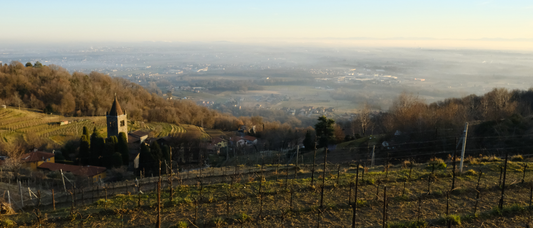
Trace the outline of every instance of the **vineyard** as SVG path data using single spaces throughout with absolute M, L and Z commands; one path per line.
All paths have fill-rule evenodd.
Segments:
M 17 214 L 3 217 L 2 222 L 22 227 L 48 226 L 65 227 L 155 227 L 159 220 L 162 227 L 390 227 L 523 227 L 530 222 L 533 187 L 532 168 L 528 160 L 518 155 L 501 158 L 493 156 L 471 157 L 465 160 L 464 172 L 460 173 L 452 160 L 433 159 L 427 163 L 417 163 L 407 160 L 402 164 L 370 167 L 354 163 L 338 164 L 319 162 L 295 165 L 278 163 L 249 166 L 240 165 L 185 172 L 174 169 L 172 175 L 142 179 L 123 183 L 113 183 L 81 190 L 69 190 L 61 204 L 40 206 L 35 202 Z M 328 157 L 322 156 L 326 162 Z
M 95 127 L 102 136 L 107 133 L 105 117 L 101 116 L 93 117 L 67 117 L 55 115 L 47 115 L 34 110 L 21 110 L 13 108 L 0 109 L 0 140 L 9 143 L 14 142 L 15 140 L 23 138 L 27 140 L 27 135 L 31 133 L 31 137 L 40 137 L 54 146 L 63 146 L 68 140 L 78 139 L 82 133 L 83 127 L 87 127 L 91 132 Z M 162 137 L 174 134 L 186 132 L 189 129 L 198 130 L 203 132 L 203 129 L 195 126 L 187 125 L 178 125 L 166 123 L 148 123 L 133 121 L 128 121 L 128 127 L 130 131 L 141 130 L 145 130 L 153 132 L 155 137 Z M 68 124 L 62 125 L 59 123 L 62 121 L 68 121 Z

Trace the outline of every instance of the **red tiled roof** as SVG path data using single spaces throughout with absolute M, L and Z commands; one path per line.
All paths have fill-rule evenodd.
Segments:
M 23 155 L 22 160 L 25 162 L 31 162 L 44 161 L 49 158 L 54 157 L 54 155 L 55 154 L 46 152 L 40 151 L 37 151 L 33 152 L 27 153 Z
M 256 137 L 251 136 L 247 135 L 243 137 L 245 139 L 249 141 L 253 141 L 256 140 Z
M 41 164 L 38 168 L 45 169 L 52 171 L 55 171 L 62 170 L 65 172 L 70 172 L 74 174 L 74 175 L 91 177 L 106 171 L 106 167 L 90 166 L 80 166 L 72 165 L 57 163 L 52 163 L 46 162 Z
M 225 140 L 219 137 L 216 137 L 214 138 L 210 141 L 214 144 L 218 144 L 216 143 L 222 142 Z

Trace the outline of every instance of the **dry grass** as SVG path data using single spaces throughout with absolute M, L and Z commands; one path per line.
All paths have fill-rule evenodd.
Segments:
M 381 227 L 383 215 L 383 200 L 384 186 L 387 186 L 388 216 L 391 227 L 417 227 L 414 225 L 441 226 L 449 220 L 460 221 L 459 227 L 479 227 L 482 223 L 489 226 L 510 227 L 525 226 L 528 220 L 527 208 L 529 201 L 530 183 L 533 179 L 531 175 L 526 175 L 525 184 L 522 184 L 524 162 L 509 162 L 508 168 L 504 206 L 503 210 L 496 210 L 501 192 L 499 185 L 499 168 L 503 162 L 493 159 L 493 161 L 480 164 L 467 163 L 463 174 L 457 177 L 454 191 L 450 193 L 449 206 L 450 216 L 446 217 L 446 196 L 451 187 L 451 166 L 433 171 L 427 168 L 429 164 L 416 164 L 411 171 L 402 164 L 390 167 L 386 176 L 382 166 L 371 169 L 363 175 L 360 169 L 356 223 L 357 227 Z M 230 226 L 255 227 L 315 227 L 320 217 L 322 227 L 351 227 L 352 209 L 348 203 L 354 199 L 349 196 L 351 183 L 355 180 L 355 167 L 343 166 L 338 181 L 336 166 L 330 165 L 326 174 L 324 193 L 324 210 L 320 214 L 321 178 L 323 173 L 315 173 L 314 186 L 311 186 L 310 173 L 311 167 L 305 164 L 298 173 L 298 179 L 286 179 L 285 170 L 280 170 L 278 175 L 268 174 L 265 179 L 257 174 L 244 175 L 238 178 L 244 182 L 235 183 L 211 184 L 204 181 L 202 185 L 191 185 L 175 186 L 173 199 L 169 198 L 168 187 L 162 194 L 163 204 L 162 217 L 163 227 L 226 227 Z M 42 213 L 48 215 L 41 224 L 48 227 L 119 227 L 152 227 L 156 219 L 156 199 L 154 191 L 141 196 L 142 207 L 137 207 L 138 196 L 134 194 L 117 195 L 107 202 L 92 203 L 74 208 L 75 212 L 71 213 L 69 207 L 53 211 L 46 209 Z M 39 225 L 36 214 L 27 212 L 6 217 L 21 227 L 34 227 Z M 477 193 L 476 187 L 480 172 L 484 172 L 479 185 L 480 197 L 476 215 L 474 211 Z M 289 171 L 290 178 L 294 178 L 294 169 Z M 430 161 L 440 165 L 442 159 Z M 419 215 L 422 222 L 416 222 Z M 419 201 L 421 210 L 418 216 Z

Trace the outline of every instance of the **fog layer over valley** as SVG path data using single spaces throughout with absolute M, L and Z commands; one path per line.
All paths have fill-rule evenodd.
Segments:
M 238 116 L 263 115 L 267 120 L 294 121 L 312 119 L 324 114 L 333 118 L 348 117 L 367 102 L 376 111 L 386 111 L 392 104 L 393 99 L 403 92 L 411 93 L 429 103 L 452 97 L 461 97 L 471 94 L 481 95 L 497 87 L 527 90 L 532 86 L 533 66 L 533 53 L 523 52 L 476 50 L 453 50 L 386 48 L 258 46 L 233 44 L 229 43 L 207 44 L 146 43 L 125 45 L 94 45 L 58 47 L 18 47 L 12 48 L 0 47 L 0 61 L 4 64 L 13 61 L 59 65 L 71 72 L 80 71 L 86 73 L 94 71 L 130 80 L 167 99 L 186 99 L 211 108 Z

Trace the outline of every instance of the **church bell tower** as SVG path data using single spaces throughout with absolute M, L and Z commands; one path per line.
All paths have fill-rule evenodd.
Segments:
M 107 138 L 114 136 L 118 137 L 119 133 L 124 132 L 127 136 L 127 117 L 126 113 L 122 110 L 120 105 L 117 100 L 116 93 L 115 96 L 111 109 L 107 114 L 106 112 L 107 134 Z

